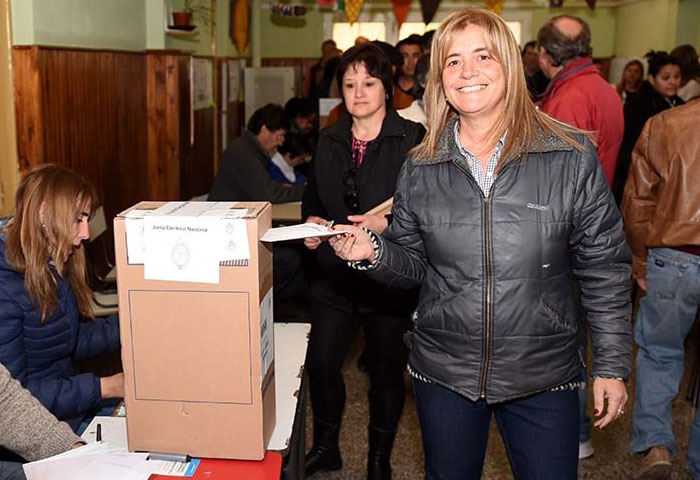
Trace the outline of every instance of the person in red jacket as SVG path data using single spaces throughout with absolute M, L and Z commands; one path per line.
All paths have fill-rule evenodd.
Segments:
M 540 107 L 542 111 L 557 119 L 576 127 L 593 133 L 597 146 L 597 150 L 608 184 L 612 185 L 617 158 L 624 132 L 624 119 L 622 102 L 614 89 L 599 74 L 591 57 L 591 36 L 588 24 L 580 18 L 567 15 L 560 15 L 552 18 L 541 27 L 538 34 L 539 63 L 542 70 L 551 81 L 541 99 Z
M 591 57 L 591 36 L 588 24 L 580 18 L 561 14 L 552 18 L 539 29 L 538 38 L 539 64 L 543 72 L 551 81 L 541 98 L 540 108 L 544 112 L 557 119 L 583 130 L 593 132 L 597 145 L 596 149 L 608 184 L 612 188 L 618 153 L 623 139 L 624 129 L 624 119 L 622 101 L 614 88 L 601 77 Z M 590 441 L 591 423 L 586 411 L 587 405 L 587 394 L 584 381 L 579 396 L 581 405 L 580 418 L 579 459 L 587 458 L 593 455 L 594 450 Z M 582 338 L 582 345 L 586 346 L 586 340 Z

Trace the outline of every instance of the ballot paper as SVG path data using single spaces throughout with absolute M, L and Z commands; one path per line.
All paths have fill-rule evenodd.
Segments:
M 279 227 L 269 229 L 260 240 L 264 242 L 275 242 L 302 239 L 312 237 L 327 237 L 345 233 L 345 230 L 334 230 L 330 227 L 314 223 L 306 223 L 289 226 Z
M 95 416 L 81 437 L 88 444 L 42 460 L 22 465 L 28 480 L 146 480 L 153 474 L 187 477 L 191 477 L 199 464 L 199 459 L 191 459 L 187 462 L 178 462 L 148 459 L 149 452 L 137 453 L 130 453 L 127 448 L 126 419 L 122 417 L 109 417 Z M 96 442 L 97 425 L 100 425 L 103 441 Z
M 88 445 L 68 451 L 56 456 L 51 457 L 35 462 L 31 462 L 23 465 L 24 473 L 28 480 L 147 480 L 151 474 L 147 469 L 147 453 L 129 453 L 114 451 L 107 442 L 101 442 Z

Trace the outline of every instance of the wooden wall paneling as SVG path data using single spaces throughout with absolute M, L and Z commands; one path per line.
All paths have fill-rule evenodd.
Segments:
M 38 56 L 39 49 L 36 45 L 31 47 L 14 47 L 12 51 L 13 77 L 15 102 L 18 161 L 20 171 L 24 174 L 30 167 L 43 161 L 43 124 L 41 107 L 42 103 L 39 76 Z
M 108 219 L 137 201 L 147 197 L 145 90 L 145 72 L 144 55 L 138 53 L 86 50 L 71 50 L 42 48 L 39 55 L 40 75 L 44 128 L 44 160 L 69 167 L 96 183 Z
M 146 56 L 147 84 L 146 92 L 148 193 L 151 200 L 180 200 L 180 95 L 181 91 L 180 76 L 186 73 L 180 71 L 181 66 L 178 55 L 165 52 L 148 52 Z
M 116 57 L 114 77 L 116 81 L 113 108 L 115 119 L 115 130 L 112 136 L 117 147 L 115 163 L 108 166 L 103 164 L 103 183 L 113 185 L 108 191 L 110 197 L 118 198 L 119 202 L 115 214 L 140 201 L 148 198 L 148 192 L 147 131 L 146 56 L 143 52 L 136 54 L 123 54 Z
M 199 196 L 208 192 L 213 181 L 215 149 L 214 143 L 216 123 L 216 107 L 211 107 L 195 110 L 193 116 L 194 142 L 190 143 L 191 134 L 189 118 L 190 98 L 189 75 L 182 75 L 180 81 L 180 104 L 183 113 L 180 117 L 180 128 L 181 132 L 180 147 L 182 158 L 180 165 L 180 195 L 182 200 L 187 200 L 195 196 Z M 180 69 L 189 72 L 189 57 L 183 57 Z M 216 68 L 214 63 L 212 74 L 217 75 Z M 213 96 L 216 102 L 216 95 Z
M 227 91 L 223 92 L 220 88 L 217 91 L 217 107 L 219 110 L 217 113 L 217 122 L 216 128 L 221 130 L 221 126 L 219 120 L 221 114 L 220 110 L 225 103 L 226 106 L 226 128 L 223 133 L 225 140 L 224 145 L 228 145 L 236 138 L 241 135 L 245 126 L 243 125 L 244 117 L 244 103 L 237 100 L 229 101 L 229 93 L 232 86 L 227 83 Z M 226 57 L 218 57 L 216 60 L 216 74 L 221 78 L 222 65 L 233 59 Z M 222 150 L 217 152 L 215 158 L 212 182 L 218 170 Z M 221 139 L 219 139 L 215 147 L 215 151 L 221 149 Z M 241 73 L 240 79 L 241 83 L 238 87 L 242 89 L 243 77 Z
M 147 197 L 145 89 L 145 61 L 143 53 L 53 48 L 33 46 L 28 48 L 16 47 L 13 51 L 18 149 L 20 153 L 20 168 L 24 173 L 31 166 L 44 162 L 51 162 L 69 167 L 95 183 L 108 218 L 139 200 Z
M 212 170 L 212 182 L 218 171 L 222 150 L 222 143 L 227 146 L 228 142 L 227 131 L 222 131 L 225 125 L 228 130 L 228 122 L 222 123 L 222 116 L 228 113 L 228 97 L 229 93 L 227 57 L 216 57 L 214 61 L 214 75 L 219 79 L 215 93 L 215 97 L 216 109 L 214 126 L 215 130 L 214 156 Z M 223 71 L 226 72 L 227 78 L 225 82 L 221 81 Z M 226 91 L 222 91 L 225 87 Z

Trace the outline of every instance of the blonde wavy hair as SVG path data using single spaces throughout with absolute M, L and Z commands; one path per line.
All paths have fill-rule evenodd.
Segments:
M 429 129 L 423 141 L 411 151 L 415 158 L 435 159 L 438 142 L 449 119 L 459 113 L 447 102 L 442 80 L 442 74 L 449 50 L 456 36 L 469 26 L 478 26 L 482 28 L 489 53 L 501 66 L 505 81 L 504 114 L 492 128 L 488 140 L 493 145 L 508 131 L 500 163 L 518 153 L 524 152 L 534 142 L 539 142 L 543 131 L 558 136 L 579 150 L 583 148 L 582 144 L 574 139 L 572 135 L 579 131 L 561 124 L 537 109 L 529 97 L 519 48 L 512 33 L 506 23 L 496 14 L 487 10 L 476 8 L 464 8 L 449 15 L 442 23 L 434 35 L 431 51 L 430 66 L 424 98 L 424 103 Z
M 87 283 L 85 254 L 82 246 L 76 248 L 73 244 L 76 222 L 84 212 L 90 213 L 98 204 L 94 186 L 71 170 L 52 164 L 43 164 L 32 169 L 22 180 L 16 194 L 15 215 L 5 228 L 6 234 L 6 258 L 11 267 L 24 275 L 24 284 L 30 300 L 41 313 L 42 323 L 54 312 L 58 305 L 56 282 L 50 263 L 52 263 L 58 275 L 68 280 L 77 300 L 78 307 L 82 316 L 93 318 L 90 305 L 91 291 Z

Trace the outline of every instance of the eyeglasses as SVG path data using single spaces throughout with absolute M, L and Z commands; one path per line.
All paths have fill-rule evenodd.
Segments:
M 343 200 L 346 207 L 353 213 L 360 213 L 360 207 L 359 196 L 356 187 L 355 180 L 355 176 L 357 172 L 357 167 L 353 167 L 345 173 L 343 180 L 344 187 Z

